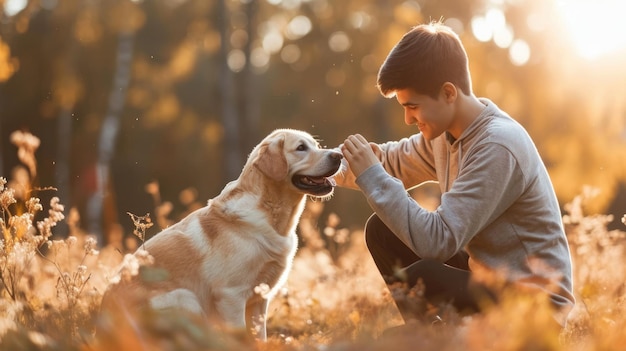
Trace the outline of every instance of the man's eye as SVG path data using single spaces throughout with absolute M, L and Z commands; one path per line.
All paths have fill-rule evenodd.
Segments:
M 302 144 L 301 144 L 295 149 L 298 151 L 306 151 L 308 149 L 306 145 Z

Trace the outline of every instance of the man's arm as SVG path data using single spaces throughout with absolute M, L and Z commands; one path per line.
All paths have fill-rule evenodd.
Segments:
M 514 157 L 505 147 L 490 142 L 478 148 L 466 161 L 462 172 L 450 191 L 442 195 L 441 204 L 436 211 L 430 212 L 424 209 L 412 198 L 407 193 L 401 181 L 391 176 L 379 165 L 372 165 L 357 177 L 356 182 L 366 196 L 369 204 L 381 219 L 397 236 L 401 240 L 419 256 L 423 258 L 432 258 L 445 261 L 462 249 L 479 232 L 499 216 L 519 197 L 525 187 L 522 171 Z

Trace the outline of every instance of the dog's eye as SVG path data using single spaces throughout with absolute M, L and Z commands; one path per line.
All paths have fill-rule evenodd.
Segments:
M 308 150 L 308 148 L 305 144 L 301 144 L 295 149 L 298 151 L 304 151 Z

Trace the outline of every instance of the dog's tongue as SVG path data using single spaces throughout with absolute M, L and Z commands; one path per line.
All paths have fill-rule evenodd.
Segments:
M 336 182 L 334 178 L 335 177 L 330 177 L 326 178 L 326 179 L 330 185 L 334 187 L 336 186 Z
M 304 178 L 311 184 L 315 184 L 320 185 L 327 184 L 331 186 L 336 186 L 336 182 L 333 177 L 314 177 L 308 176 Z

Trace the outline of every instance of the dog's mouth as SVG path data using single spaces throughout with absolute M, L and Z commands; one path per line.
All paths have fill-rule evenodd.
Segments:
M 338 168 L 332 170 L 326 174 L 319 176 L 297 174 L 292 177 L 292 182 L 296 188 L 300 189 L 307 194 L 320 197 L 328 195 L 333 192 L 333 188 L 337 185 L 332 177 L 338 172 Z

